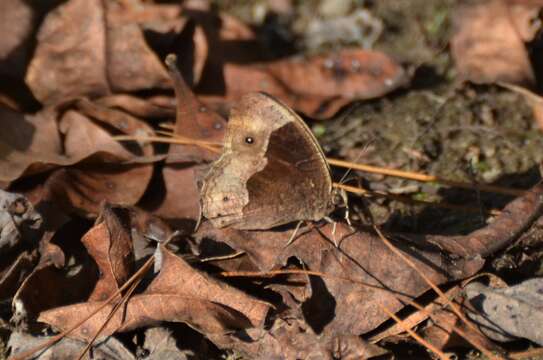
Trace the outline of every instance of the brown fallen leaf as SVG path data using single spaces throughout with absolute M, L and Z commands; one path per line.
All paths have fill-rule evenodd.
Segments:
M 106 13 L 105 21 L 107 41 L 106 46 L 107 62 L 105 66 L 108 76 L 108 81 L 113 92 L 125 92 L 156 88 L 169 88 L 169 77 L 161 61 L 147 44 L 139 25 L 132 23 L 125 23 L 122 19 L 126 10 L 121 2 L 103 2 Z
M 206 88 L 200 86 L 197 90 L 207 94 L 216 94 L 223 97 L 228 101 L 236 101 L 244 94 L 255 91 L 262 91 L 277 97 L 293 108 L 315 118 L 328 118 L 335 114 L 339 108 L 355 100 L 375 98 L 387 94 L 405 83 L 407 79 L 406 73 L 399 64 L 381 52 L 358 49 L 346 49 L 337 52 L 308 58 L 296 57 L 266 63 L 249 65 L 225 64 L 223 73 L 225 86 L 224 93 L 219 89 L 210 86 Z M 205 101 L 217 102 L 222 98 L 212 95 L 203 97 Z
M 27 66 L 32 56 L 34 44 L 35 33 L 43 16 L 55 6 L 56 1 L 45 1 L 34 3 L 29 3 L 23 0 L 5 0 L 0 3 L 0 33 L 4 35 L 0 40 L 0 103 L 14 110 L 27 111 L 35 111 L 38 105 L 23 81 Z
M 169 55 L 166 60 L 175 91 L 177 103 L 176 122 L 174 128 L 173 135 L 192 140 L 201 140 L 218 144 L 222 143 L 226 126 L 226 120 L 218 114 L 205 106 L 195 95 L 191 90 L 183 78 L 177 67 L 175 56 Z M 200 146 L 192 145 L 181 145 L 171 144 L 167 162 L 208 162 L 217 158 L 218 154 L 216 150 L 211 151 Z
M 268 303 L 256 299 L 189 266 L 184 260 L 161 247 L 161 271 L 144 292 L 130 298 L 124 310 L 116 312 L 112 319 L 101 333 L 101 336 L 107 336 L 117 331 L 124 331 L 165 321 L 185 322 L 205 334 L 222 334 L 230 330 L 262 326 L 270 306 Z M 43 312 L 38 320 L 49 324 L 58 329 L 66 330 L 99 307 L 103 302 L 89 302 L 62 307 Z M 113 308 L 112 304 L 105 307 L 71 334 L 75 337 L 87 340 L 91 339 L 104 322 Z
M 229 63 L 246 64 L 259 61 L 269 60 L 269 52 L 263 44 L 259 42 L 255 33 L 249 26 L 238 19 L 225 13 L 212 11 L 208 6 L 189 1 L 183 4 L 183 14 L 193 20 L 197 29 L 201 29 L 203 36 L 193 36 L 196 49 L 205 47 L 199 43 L 205 41 L 207 52 L 200 55 L 205 55 L 205 59 L 195 57 L 194 63 L 203 63 L 202 73 L 199 82 L 193 81 L 188 83 L 198 86 L 194 89 L 197 93 L 202 89 L 218 89 L 224 91 L 225 87 L 222 74 L 224 66 Z M 195 56 L 199 55 L 195 51 Z
M 26 81 L 36 98 L 44 104 L 50 104 L 79 96 L 103 96 L 118 91 L 134 91 L 152 88 L 169 88 L 168 76 L 159 59 L 147 45 L 139 27 L 134 24 L 124 24 L 116 18 L 118 13 L 123 11 L 120 4 L 109 2 L 104 3 L 98 0 L 70 0 L 57 7 L 54 11 L 47 14 L 38 33 L 38 41 L 34 57 L 31 61 L 26 76 Z
M 500 351 L 499 347 L 480 332 L 472 327 L 468 326 L 458 319 L 457 315 L 450 311 L 442 309 L 433 314 L 431 322 L 421 331 L 422 335 L 427 340 L 439 349 L 449 349 L 469 346 L 463 338 L 457 335 L 453 328 L 459 329 L 471 339 L 476 341 L 480 344 L 484 345 L 486 349 L 491 349 L 494 351 Z
M 162 181 L 159 185 L 163 188 L 163 197 L 148 198 L 140 204 L 145 210 L 150 211 L 159 216 L 174 222 L 181 228 L 186 228 L 187 221 L 193 224 L 189 226 L 194 229 L 194 223 L 200 215 L 199 204 L 200 194 L 197 181 L 207 170 L 207 165 L 179 164 L 181 165 L 170 164 L 162 169 Z M 160 187 L 155 185 L 155 189 Z
M 314 303 L 319 304 L 321 311 L 318 316 L 324 333 L 347 333 L 358 335 L 374 329 L 389 317 L 382 311 L 383 306 L 392 311 L 397 311 L 404 306 L 401 300 L 405 297 L 411 299 L 420 295 L 429 289 L 428 285 L 413 269 L 409 267 L 378 238 L 366 232 L 354 232 L 343 224 L 337 224 L 334 234 L 331 223 L 316 230 L 300 231 L 291 245 L 285 248 L 293 230 L 273 231 L 237 231 L 230 229 L 215 229 L 205 222 L 197 234 L 198 239 L 207 237 L 225 242 L 236 251 L 245 251 L 254 264 L 265 272 L 285 265 L 289 258 L 295 257 L 313 271 L 324 274 L 320 294 L 315 297 Z M 428 235 L 423 239 L 403 237 L 395 242 L 395 246 L 408 255 L 421 271 L 436 284 L 467 277 L 480 270 L 484 263 L 483 256 L 487 256 L 505 246 L 537 219 L 543 206 L 543 184 L 539 184 L 524 195 L 511 202 L 491 224 L 466 236 L 446 237 Z M 334 245 L 333 238 L 340 244 L 338 249 Z M 320 289 L 313 287 L 314 292 Z
M 30 43 L 27 41 L 31 36 L 37 23 L 35 17 L 36 13 L 36 9 L 26 2 L 22 0 L 7 0 L 0 3 L 0 30 L 3 35 L 0 41 L 0 74 L 18 77 L 23 77 L 25 66 L 28 61 L 30 50 Z
M 206 163 L 215 159 L 218 155 L 217 151 L 213 151 L 194 145 L 179 145 L 171 144 L 165 166 L 162 172 L 165 194 L 158 204 L 147 203 L 142 205 L 148 209 L 152 209 L 157 215 L 172 219 L 190 219 L 197 220 L 200 213 L 199 208 L 199 192 L 197 181 L 206 167 L 202 162 Z M 198 140 L 220 144 L 223 138 L 226 125 L 225 119 L 204 105 L 193 93 L 177 69 L 174 55 L 166 58 L 176 94 L 177 106 L 176 122 L 173 133 L 176 136 L 187 139 Z
M 60 5 L 57 9 L 46 16 L 37 35 L 37 45 L 34 56 L 29 65 L 25 80 L 36 98 L 44 104 L 48 104 L 64 100 L 69 96 L 86 95 L 104 95 L 110 92 L 105 66 L 107 62 L 106 42 L 105 13 L 100 1 L 73 0 Z
M 523 40 L 519 35 L 518 24 L 512 21 L 514 10 L 505 0 L 479 0 L 468 2 L 459 3 L 454 13 L 453 18 L 455 31 L 451 39 L 451 50 L 460 78 L 478 83 L 490 83 L 501 81 L 528 86 L 532 86 L 535 82 L 535 78 Z
M 48 108 L 33 117 L 27 117 L 32 121 L 30 125 L 23 123 L 15 123 L 17 117 L 13 118 L 15 136 L 9 138 L 10 132 L 4 135 L 14 149 L 12 155 L 0 161 L 7 164 L 5 179 L 15 180 L 20 177 L 60 166 L 77 165 L 56 170 L 33 195 L 33 201 L 54 204 L 57 209 L 68 213 L 74 211 L 86 216 L 94 217 L 98 212 L 101 201 L 106 200 L 110 202 L 126 205 L 135 204 L 143 195 L 151 178 L 153 170 L 152 162 L 158 159 L 153 154 L 152 145 L 145 143 L 141 145 L 131 143 L 125 146 L 113 139 L 111 132 L 116 131 L 123 133 L 146 136 L 152 133 L 150 127 L 138 119 L 120 111 L 98 106 L 83 98 L 70 104 L 76 109 L 69 108 L 64 111 L 61 118 L 57 120 L 58 110 Z
M 433 314 L 430 326 L 426 327 L 422 333 L 425 339 L 427 340 L 439 349 L 443 349 L 448 347 L 458 345 L 454 343 L 457 336 L 453 331 L 453 327 L 459 326 L 460 322 L 456 314 L 451 311 L 443 310 L 439 310 Z
M 43 15 L 55 7 L 55 1 L 32 3 L 28 3 L 23 0 L 7 0 L 0 3 L 0 32 L 4 35 L 0 41 L 0 75 L 20 80 L 24 78 L 24 74 L 32 53 L 33 44 L 31 40 L 33 37 Z
M 90 255 L 96 262 L 101 275 L 89 297 L 89 301 L 104 301 L 114 294 L 128 279 L 134 271 L 134 258 L 132 241 L 126 220 L 128 214 L 124 214 L 121 208 L 113 208 L 109 205 L 105 204 L 98 219 L 97 220 L 95 226 L 84 235 L 81 241 L 86 248 Z
M 33 195 L 35 202 L 46 198 L 54 191 L 68 194 L 63 196 L 65 206 L 71 209 L 75 208 L 87 213 L 97 213 L 100 201 L 104 199 L 123 204 L 135 204 L 143 194 L 152 175 L 152 165 L 145 164 L 153 161 L 151 145 L 147 144 L 125 147 L 113 139 L 109 131 L 113 127 L 122 133 L 149 134 L 151 130 L 148 126 L 139 120 L 118 111 L 105 108 L 98 108 L 80 100 L 77 105 L 86 104 L 84 109 L 98 121 L 92 120 L 78 111 L 68 108 L 62 114 L 58 108 L 48 107 L 33 115 L 25 115 L 6 109 L 0 109 L 0 118 L 5 126 L 0 135 L 0 148 L 6 155 L 0 158 L 0 181 L 11 182 L 25 176 L 42 173 L 60 166 L 66 166 L 81 163 L 81 167 L 73 167 L 60 170 L 61 174 L 70 174 L 70 181 L 62 183 L 63 175 L 48 181 L 62 184 L 53 189 L 41 188 L 41 193 Z M 141 160 L 146 156 L 152 156 L 146 161 Z M 79 182 L 73 183 L 77 178 Z M 121 187 L 125 192 L 120 192 Z
M 178 55 L 181 70 L 190 85 L 197 84 L 201 78 L 204 67 L 208 59 L 209 44 L 202 26 L 198 24 L 187 14 L 183 10 L 190 3 L 175 4 L 137 3 L 123 2 L 122 10 L 115 13 L 115 23 L 137 25 L 144 30 L 144 34 L 149 44 L 162 58 L 171 53 Z

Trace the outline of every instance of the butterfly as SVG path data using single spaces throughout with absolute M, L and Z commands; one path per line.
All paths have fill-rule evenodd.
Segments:
M 211 221 L 212 225 L 220 228 L 228 226 L 243 230 L 264 230 L 292 222 L 305 220 L 318 221 L 327 216 L 334 208 L 336 194 L 334 190 L 330 170 L 322 149 L 311 131 L 302 119 L 284 103 L 265 93 L 251 93 L 244 96 L 231 110 L 221 155 L 212 165 L 203 179 L 200 193 L 203 216 Z

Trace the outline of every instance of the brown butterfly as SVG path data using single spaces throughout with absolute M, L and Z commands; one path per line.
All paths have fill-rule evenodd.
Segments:
M 218 160 L 214 162 L 203 180 L 201 191 L 202 213 L 216 227 L 230 227 L 247 230 L 267 229 L 295 221 L 306 220 L 318 221 L 328 215 L 334 208 L 335 191 L 333 191 L 331 173 L 323 152 L 312 132 L 296 113 L 278 100 L 264 93 L 250 93 L 242 98 L 238 104 L 232 109 L 227 127 L 222 154 Z

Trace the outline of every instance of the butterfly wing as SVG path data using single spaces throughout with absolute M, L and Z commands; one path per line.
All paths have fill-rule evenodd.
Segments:
M 260 93 L 252 93 L 243 97 L 236 107 L 232 109 L 221 157 L 212 167 L 204 179 L 202 190 L 202 207 L 203 215 L 212 221 L 213 225 L 219 227 L 230 226 L 240 229 L 267 229 L 297 220 L 319 220 L 331 210 L 331 198 L 332 182 L 329 169 L 319 144 L 301 118 L 285 105 L 268 95 Z

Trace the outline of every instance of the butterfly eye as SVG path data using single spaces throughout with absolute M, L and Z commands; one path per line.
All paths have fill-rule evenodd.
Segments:
M 250 136 L 246 136 L 248 137 L 245 137 L 245 143 L 249 144 L 253 144 L 254 142 L 254 138 Z

